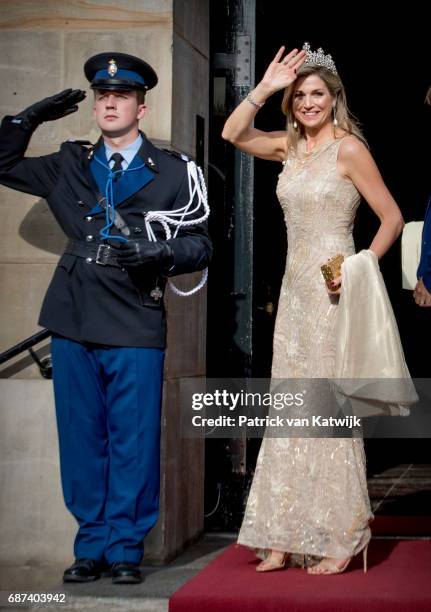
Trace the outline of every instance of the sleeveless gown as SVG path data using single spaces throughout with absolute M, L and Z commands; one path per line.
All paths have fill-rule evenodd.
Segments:
M 352 233 L 354 217 L 361 198 L 353 183 L 340 175 L 337 168 L 338 151 L 342 138 L 324 144 L 309 154 L 305 154 L 305 140 L 299 142 L 297 152 L 289 156 L 279 177 L 277 195 L 283 210 L 287 227 L 288 249 L 285 274 L 282 283 L 274 333 L 272 379 L 305 378 L 329 378 L 333 376 L 335 349 L 334 327 L 336 321 L 338 298 L 327 293 L 320 267 L 327 259 L 340 252 L 346 257 L 355 253 Z M 270 548 L 293 553 L 291 563 L 300 558 L 308 564 L 317 557 L 347 558 L 359 552 L 371 538 L 369 523 L 373 518 L 368 495 L 366 477 L 366 461 L 362 438 L 278 438 L 265 435 L 262 442 L 238 542 L 254 549 L 263 557 Z

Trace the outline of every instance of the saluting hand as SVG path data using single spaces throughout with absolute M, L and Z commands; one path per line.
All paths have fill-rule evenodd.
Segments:
M 277 53 L 272 61 L 269 65 L 261 81 L 261 83 L 268 91 L 272 93 L 285 88 L 297 79 L 297 71 L 304 62 L 306 58 L 306 51 L 302 50 L 294 49 L 287 54 L 283 59 L 281 59 L 285 50 L 285 46 L 282 46 Z
M 17 115 L 16 118 L 22 119 L 25 126 L 34 129 L 44 122 L 58 119 L 78 111 L 78 103 L 82 101 L 86 96 L 85 91 L 78 89 L 71 89 L 69 88 L 59 93 L 44 99 L 32 105 Z

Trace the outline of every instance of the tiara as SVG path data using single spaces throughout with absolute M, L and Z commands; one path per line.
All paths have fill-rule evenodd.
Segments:
M 321 66 L 327 69 L 333 73 L 333 74 L 337 74 L 336 66 L 330 54 L 325 55 L 323 49 L 319 47 L 317 51 L 311 51 L 310 44 L 307 42 L 305 42 L 302 49 L 306 51 L 307 56 L 304 65 L 310 64 L 315 65 Z

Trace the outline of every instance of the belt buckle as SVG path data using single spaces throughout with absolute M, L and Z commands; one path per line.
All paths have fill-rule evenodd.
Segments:
M 100 244 L 97 251 L 96 258 L 96 264 L 103 265 L 107 265 L 110 253 L 111 246 L 106 244 Z

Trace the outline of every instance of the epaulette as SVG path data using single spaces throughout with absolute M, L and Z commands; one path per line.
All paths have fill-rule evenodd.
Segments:
M 167 153 L 178 158 L 185 162 L 191 161 L 191 158 L 185 154 L 177 151 L 164 148 L 162 150 Z

